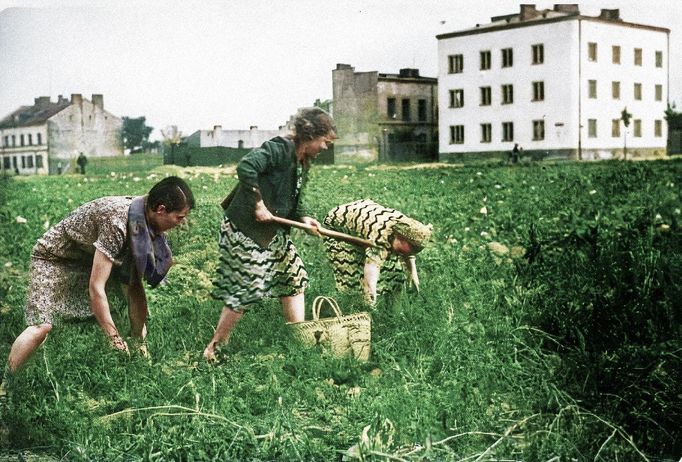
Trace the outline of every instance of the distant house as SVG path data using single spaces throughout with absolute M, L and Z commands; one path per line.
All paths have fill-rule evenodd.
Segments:
M 438 35 L 440 157 L 445 160 L 465 158 L 474 154 L 495 156 L 511 151 L 516 142 L 522 147 L 526 156 L 538 158 L 550 157 L 587 160 L 618 158 L 657 157 L 666 155 L 667 129 L 664 118 L 668 98 L 670 29 L 623 21 L 618 9 L 602 9 L 598 16 L 582 16 L 577 4 L 557 4 L 551 9 L 537 10 L 534 4 L 522 4 L 518 13 L 492 17 L 489 23 Z M 627 126 L 623 123 L 622 114 L 626 108 L 631 117 Z
M 431 160 L 437 157 L 437 92 L 438 82 L 436 78 L 419 76 L 419 69 L 404 68 L 397 75 L 375 72 L 357 72 L 349 64 L 339 64 L 332 72 L 333 88 L 333 114 L 340 138 L 335 142 L 335 154 L 337 162 L 362 162 L 404 160 Z
M 22 174 L 38 174 L 63 173 L 71 169 L 71 160 L 75 159 L 81 152 L 90 157 L 124 155 L 121 135 L 122 119 L 104 110 L 102 94 L 93 94 L 91 101 L 83 98 L 81 94 L 72 94 L 70 100 L 59 96 L 56 102 L 51 102 L 49 96 L 37 97 L 33 106 L 23 106 L 0 120 L 0 168 L 2 173 L 11 172 Z
M 212 130 L 199 130 L 193 133 L 184 139 L 187 146 L 204 148 L 213 147 L 244 148 L 249 149 L 261 146 L 266 141 L 277 136 L 283 136 L 291 132 L 287 126 L 281 126 L 276 130 L 264 130 L 260 129 L 256 126 L 252 126 L 247 130 L 223 130 L 221 125 L 215 125 Z

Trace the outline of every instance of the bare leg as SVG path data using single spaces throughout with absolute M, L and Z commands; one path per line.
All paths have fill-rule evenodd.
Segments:
M 208 361 L 213 361 L 216 359 L 215 350 L 217 346 L 228 341 L 231 332 L 242 316 L 244 312 L 238 312 L 226 307 L 224 307 L 219 319 L 214 335 L 206 347 L 203 353 L 204 358 Z
M 284 317 L 287 322 L 301 322 L 305 320 L 305 315 L 304 292 L 293 296 L 280 297 L 280 300 L 282 304 Z
M 9 356 L 8 361 L 10 372 L 14 373 L 26 362 L 37 348 L 45 342 L 48 334 L 52 328 L 52 324 L 46 323 L 38 325 L 29 326 L 19 335 L 12 345 Z

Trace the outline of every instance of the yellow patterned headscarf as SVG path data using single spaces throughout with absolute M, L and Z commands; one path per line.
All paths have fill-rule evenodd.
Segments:
M 393 232 L 400 235 L 419 250 L 423 249 L 431 237 L 433 229 L 433 224 L 428 224 L 426 225 L 409 217 L 403 216 L 393 227 Z

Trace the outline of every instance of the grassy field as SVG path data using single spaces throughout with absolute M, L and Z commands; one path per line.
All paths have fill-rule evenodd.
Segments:
M 14 381 L 11 406 L 4 411 L 5 432 L 0 455 L 34 454 L 59 460 L 602 460 L 677 460 L 682 453 L 682 360 L 681 320 L 682 234 L 680 227 L 682 165 L 681 161 L 532 164 L 516 166 L 441 166 L 315 167 L 307 193 L 319 219 L 339 203 L 367 197 L 435 226 L 434 242 L 417 259 L 423 291 L 381 300 L 373 310 L 372 355 L 368 363 L 335 359 L 295 344 L 284 324 L 279 304 L 270 300 L 250 309 L 234 333 L 224 363 L 211 367 L 200 359 L 222 307 L 208 297 L 216 262 L 220 200 L 235 185 L 234 169 L 202 168 L 96 166 L 93 159 L 86 175 L 0 179 L 0 367 L 4 364 L 11 342 L 22 329 L 29 251 L 39 236 L 77 205 L 103 195 L 141 195 L 165 174 L 179 174 L 188 180 L 199 202 L 186 227 L 169 233 L 176 260 L 167 284 L 149 293 L 151 315 L 148 339 L 152 360 L 112 352 L 94 321 L 56 326 L 47 342 Z M 337 295 L 320 239 L 296 232 L 293 237 L 311 275 L 307 309 L 316 295 L 335 295 L 345 313 L 365 310 L 359 297 Z M 122 304 L 116 301 L 114 317 L 119 325 L 128 325 Z

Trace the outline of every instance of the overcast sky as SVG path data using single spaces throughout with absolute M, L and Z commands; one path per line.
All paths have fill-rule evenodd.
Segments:
M 312 105 L 316 99 L 332 99 L 332 71 L 339 62 L 353 65 L 356 71 L 398 72 L 401 67 L 419 68 L 421 75 L 437 78 L 437 34 L 459 30 L 490 21 L 490 17 L 519 12 L 519 1 L 501 0 L 253 0 L 151 1 L 101 0 L 0 0 L 0 118 L 23 105 L 32 105 L 35 97 L 80 94 L 89 99 L 94 92 L 104 94 L 104 108 L 118 116 L 147 116 L 147 124 L 155 128 L 152 139 L 160 139 L 160 129 L 175 124 L 186 135 L 221 124 L 224 129 L 248 129 L 252 124 L 264 129 L 275 129 L 300 107 Z M 582 14 L 597 15 L 600 8 L 619 8 L 624 21 L 671 28 L 670 99 L 682 107 L 682 47 L 673 45 L 681 42 L 682 0 L 653 0 L 595 1 L 579 2 Z M 538 9 L 551 8 L 555 2 L 536 2 Z

